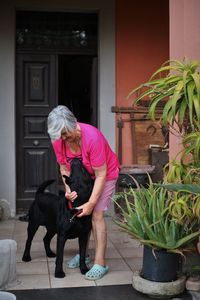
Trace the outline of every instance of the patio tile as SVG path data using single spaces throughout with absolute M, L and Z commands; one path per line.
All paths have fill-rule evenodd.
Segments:
M 46 255 L 44 251 L 31 251 L 31 258 L 32 258 L 31 262 L 39 262 L 41 261 L 46 262 L 47 260 L 47 259 Z M 16 255 L 16 261 L 18 262 L 22 262 L 22 260 L 23 252 L 17 252 Z M 30 262 L 25 263 L 28 265 L 29 263 Z
M 41 289 L 50 288 L 50 284 L 49 277 L 45 275 L 35 275 L 31 274 L 33 275 L 18 275 L 17 278 L 18 282 L 19 280 L 19 284 L 7 290 L 17 290 L 34 289 Z
M 117 247 L 121 247 L 119 246 L 126 247 L 137 247 L 141 244 L 139 242 L 135 240 L 125 233 L 117 233 L 117 234 L 112 232 L 110 233 L 109 233 L 108 237 L 111 242 Z
M 117 247 L 117 249 L 121 255 L 122 256 L 125 258 L 141 257 L 143 256 L 143 248 L 142 246 L 136 247 L 123 247 L 119 246 L 121 247 Z
M 109 258 L 111 259 L 107 259 L 107 265 L 109 266 L 109 270 L 114 271 L 130 271 L 130 267 L 127 265 L 126 261 L 122 258 Z
M 96 285 L 98 286 L 115 285 L 130 284 L 132 283 L 132 279 L 133 273 L 130 271 L 114 271 L 110 270 L 102 279 L 96 281 Z
M 125 261 L 132 271 L 141 270 L 142 266 L 142 258 L 136 257 L 132 258 L 124 258 Z
M 31 253 L 35 251 L 43 252 L 45 256 L 45 251 L 43 241 L 33 241 L 32 244 L 31 249 Z M 25 245 L 25 242 L 21 242 L 20 244 L 18 241 L 17 246 L 17 252 L 22 253 L 23 253 Z
M 19 275 L 32 275 L 30 274 L 37 275 L 48 275 L 48 269 L 47 262 L 39 261 L 40 262 L 35 262 L 31 261 L 31 262 L 24 263 L 26 262 L 17 263 L 16 268 L 18 276 Z
M 16 241 L 23 242 L 25 242 L 27 238 L 27 229 L 23 229 L 19 228 L 21 229 L 16 229 L 14 232 L 13 237 Z M 41 227 L 40 226 L 36 233 L 33 239 L 33 241 L 42 241 L 45 235 L 45 232 L 43 228 Z
M 0 221 L 0 229 L 2 229 L 9 230 L 9 229 L 13 230 L 15 226 L 15 220 L 13 219 L 7 219 L 9 220 L 4 220 Z
M 0 228 L 0 240 L 7 239 L 13 239 L 13 235 L 12 230 L 9 232 L 7 231 L 5 236 L 5 230 L 3 229 L 2 231 Z
M 109 258 L 121 258 L 121 256 L 119 252 L 114 248 L 107 248 L 106 252 L 106 256 L 107 260 Z
M 126 233 L 120 230 L 113 222 L 110 217 L 106 217 L 106 221 L 108 228 L 108 242 L 106 254 L 106 260 L 110 270 L 102 279 L 95 281 L 86 280 L 80 272 L 79 268 L 75 269 L 68 269 L 66 266 L 66 262 L 78 252 L 78 239 L 67 240 L 64 251 L 64 270 L 66 273 L 66 277 L 62 279 L 54 278 L 55 262 L 55 258 L 47 258 L 46 255 L 43 243 L 43 238 L 47 229 L 41 226 L 34 237 L 31 250 L 32 261 L 27 263 L 21 261 L 27 236 L 27 222 L 22 222 L 18 220 L 14 220 L 6 222 L 0 222 L 0 235 L 4 238 L 9 238 L 13 237 L 17 242 L 17 251 L 16 255 L 17 267 L 17 277 L 21 282 L 18 286 L 12 289 L 58 288 L 65 287 L 96 286 L 126 284 L 132 284 L 132 273 L 136 268 L 140 268 L 143 251 L 142 247 L 138 246 L 138 242 L 133 239 Z M 95 247 L 93 235 L 91 234 L 88 252 L 92 259 L 94 259 Z M 52 239 L 51 246 L 52 250 L 56 251 L 56 243 L 57 235 Z
M 67 268 L 65 262 L 63 265 L 63 269 L 66 275 L 64 278 L 55 278 L 54 275 L 55 267 L 55 263 L 51 262 L 49 264 L 49 268 L 51 287 L 57 288 L 60 287 L 71 287 L 90 286 L 95 286 L 95 282 L 93 281 L 89 281 L 84 279 L 84 275 L 81 274 L 79 268 L 71 269 L 69 269 Z
M 91 281 L 87 280 L 84 279 L 84 275 L 80 274 L 67 274 L 65 278 L 62 279 L 56 278 L 52 275 L 50 277 L 51 286 L 52 288 L 71 287 L 81 287 L 92 286 L 96 286 L 95 281 Z

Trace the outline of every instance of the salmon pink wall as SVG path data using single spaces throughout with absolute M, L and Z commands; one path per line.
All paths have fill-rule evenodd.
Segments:
M 183 59 L 183 57 L 193 60 L 200 60 L 200 0 L 170 0 L 170 59 Z M 181 150 L 181 139 L 174 135 L 170 134 L 169 144 L 170 148 L 169 155 L 170 153 L 170 160 L 176 157 L 177 153 Z
M 169 0 L 142 0 L 138 1 L 128 0 L 116 0 L 116 106 L 131 106 L 133 100 L 127 100 L 126 98 L 128 94 L 134 87 L 147 80 L 152 73 L 165 61 L 169 58 Z M 132 158 L 131 135 L 130 126 L 127 121 L 123 130 L 123 158 L 122 163 L 127 165 L 132 163 Z M 129 114 L 125 114 L 122 118 L 129 118 Z

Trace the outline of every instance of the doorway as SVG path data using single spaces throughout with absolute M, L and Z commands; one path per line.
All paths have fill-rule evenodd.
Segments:
M 47 134 L 47 117 L 50 111 L 56 106 L 60 104 L 68 106 L 75 115 L 78 121 L 88 123 L 97 126 L 98 122 L 97 75 L 97 14 L 68 13 L 26 12 L 17 12 L 16 21 L 16 89 L 16 154 L 17 170 L 16 174 L 17 180 L 17 212 L 26 211 L 34 199 L 35 193 L 38 187 L 43 181 L 54 178 L 56 179 L 56 183 L 49 188 L 53 192 L 57 192 L 59 188 L 59 173 L 54 154 L 52 149 L 51 142 Z
M 97 112 L 98 108 L 97 103 L 97 57 L 89 55 L 59 55 L 58 60 L 58 83 L 58 104 L 65 105 L 73 112 L 79 122 L 87 123 L 92 125 L 97 126 L 98 122 L 97 117 Z

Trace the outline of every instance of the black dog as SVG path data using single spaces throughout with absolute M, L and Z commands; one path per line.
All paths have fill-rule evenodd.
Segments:
M 67 239 L 79 238 L 80 268 L 81 273 L 84 274 L 89 270 L 85 263 L 86 247 L 91 229 L 91 215 L 77 218 L 79 211 L 75 208 L 87 202 L 91 194 L 93 187 L 93 181 L 79 158 L 74 158 L 71 162 L 71 172 L 70 177 L 64 176 L 66 182 L 70 187 L 71 191 L 76 191 L 78 196 L 73 203 L 69 201 L 64 196 L 58 196 L 48 192 L 44 192 L 45 188 L 55 180 L 50 180 L 43 183 L 38 189 L 36 193 L 35 199 L 29 211 L 29 220 L 27 232 L 28 236 L 22 260 L 26 262 L 31 260 L 30 251 L 33 238 L 40 225 L 46 226 L 47 232 L 43 240 L 47 257 L 56 257 L 55 277 L 62 278 L 66 276 L 63 270 L 63 255 L 65 243 Z M 51 251 L 50 244 L 51 240 L 57 232 L 57 255 Z

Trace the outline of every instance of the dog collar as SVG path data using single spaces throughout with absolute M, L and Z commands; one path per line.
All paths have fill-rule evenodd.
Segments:
M 78 210 L 77 209 L 76 213 L 74 213 L 72 217 L 71 217 L 69 221 L 72 222 L 74 218 L 82 212 L 82 209 Z M 70 210 L 75 210 L 75 208 L 73 206 L 71 201 L 69 199 L 68 201 L 68 206 Z

